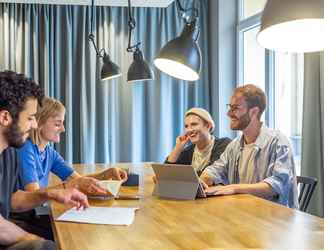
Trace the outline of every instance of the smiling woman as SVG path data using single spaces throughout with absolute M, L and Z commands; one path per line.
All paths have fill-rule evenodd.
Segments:
M 86 194 L 93 194 L 104 195 L 108 193 L 98 185 L 96 181 L 114 178 L 114 179 L 123 180 L 126 178 L 126 173 L 122 170 L 111 168 L 101 173 L 90 176 L 83 177 L 73 170 L 63 158 L 49 143 L 60 143 L 60 134 L 65 131 L 64 123 L 65 113 L 65 107 L 61 102 L 52 98 L 45 97 L 36 114 L 36 120 L 38 124 L 37 128 L 32 130 L 30 137 L 19 151 L 19 155 L 21 164 L 20 176 L 22 188 L 29 191 L 33 191 L 42 188 L 46 188 L 48 185 L 48 180 L 50 172 L 56 174 L 61 180 L 69 182 L 63 184 L 63 187 L 76 187 Z
M 176 138 L 176 144 L 164 163 L 174 164 L 192 165 L 199 174 L 210 164 L 218 159 L 223 152 L 231 140 L 227 138 L 217 138 L 212 135 L 212 133 L 215 127 L 215 124 L 211 116 L 207 110 L 200 108 L 192 108 L 185 113 L 185 132 Z

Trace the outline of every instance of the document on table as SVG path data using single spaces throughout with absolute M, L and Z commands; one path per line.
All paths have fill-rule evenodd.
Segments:
M 113 207 L 90 207 L 84 210 L 77 210 L 73 208 L 67 211 L 56 219 L 58 221 L 64 221 L 95 224 L 118 225 L 130 225 L 133 223 L 135 215 L 135 211 L 140 208 Z

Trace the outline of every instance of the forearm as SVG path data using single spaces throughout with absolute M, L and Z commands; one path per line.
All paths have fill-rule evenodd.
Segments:
M 168 157 L 167 160 L 168 162 L 173 163 L 177 162 L 178 159 L 183 149 L 184 148 L 176 147 L 171 151 L 171 152 Z
M 212 186 L 214 184 L 213 180 L 214 179 L 205 172 L 203 172 L 200 177 L 201 180 L 209 186 Z
M 75 171 L 68 177 L 68 179 L 60 185 L 62 185 L 62 188 L 77 188 L 77 179 L 83 176 L 81 175 Z M 54 188 L 57 187 L 56 185 Z
M 94 178 L 98 180 L 105 180 L 106 178 L 105 170 L 103 171 L 102 171 L 90 174 L 85 175 L 86 177 L 90 177 Z
M 34 238 L 34 239 L 39 238 L 36 236 L 28 233 L 13 223 L 7 220 L 0 216 L 0 245 L 4 245 L 6 246 L 14 244 L 19 242 L 20 241 L 29 239 Z
M 11 202 L 11 208 L 13 212 L 21 212 L 30 210 L 46 202 L 49 198 L 48 192 L 47 189 L 43 189 L 32 192 L 23 191 L 19 190 L 12 195 Z
M 258 182 L 260 183 L 252 184 L 233 184 L 236 186 L 235 189 L 235 193 L 240 194 L 249 194 L 264 198 L 268 199 L 273 197 L 277 195 L 273 190 L 271 186 L 268 184 L 264 182 Z

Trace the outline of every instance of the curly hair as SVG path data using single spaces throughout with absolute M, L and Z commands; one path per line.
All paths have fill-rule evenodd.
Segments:
M 7 110 L 11 115 L 14 120 L 18 120 L 19 114 L 24 108 L 25 103 L 29 98 L 33 98 L 37 99 L 40 104 L 44 96 L 44 93 L 42 89 L 36 82 L 29 78 L 28 78 L 22 74 L 19 74 L 12 71 L 4 71 L 0 73 L 0 110 Z

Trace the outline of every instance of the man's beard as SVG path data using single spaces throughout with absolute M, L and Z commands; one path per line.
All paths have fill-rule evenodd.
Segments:
M 249 117 L 249 112 L 248 110 L 245 114 L 238 119 L 239 121 L 238 125 L 232 128 L 234 130 L 241 130 L 241 131 L 243 130 L 250 124 L 251 120 L 250 115 Z
M 10 127 L 6 130 L 4 134 L 7 140 L 9 146 L 12 147 L 19 148 L 23 146 L 25 142 L 24 135 L 24 134 L 20 129 L 17 122 L 15 120 Z

